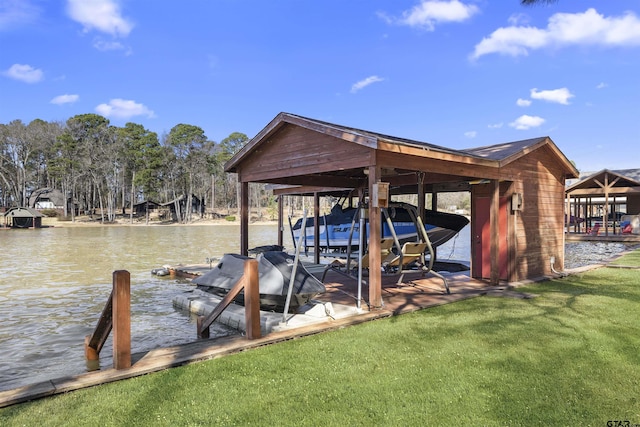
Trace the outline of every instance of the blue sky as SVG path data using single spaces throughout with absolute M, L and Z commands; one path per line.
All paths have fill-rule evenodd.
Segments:
M 210 139 L 218 142 L 236 130 L 252 137 L 281 111 L 458 149 L 549 135 L 579 170 L 640 168 L 640 1 L 610 1 L 560 0 L 551 4 L 524 8 L 518 0 L 450 0 L 432 1 L 404 0 L 187 0 L 181 1 L 135 0 L 0 0 L 0 123 L 37 119 L 63 121 L 76 114 L 99 113 L 119 127 L 132 120 L 161 135 L 180 123 L 199 125 Z

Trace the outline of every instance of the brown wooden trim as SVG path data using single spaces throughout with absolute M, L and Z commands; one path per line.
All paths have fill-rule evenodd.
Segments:
M 566 193 L 571 196 L 603 196 L 604 193 L 602 188 L 584 188 L 582 189 L 570 190 Z M 640 194 L 640 187 L 609 187 L 609 194 Z
M 368 226 L 369 234 L 369 286 L 369 301 L 370 309 L 378 309 L 382 307 L 382 295 L 381 252 L 380 248 L 381 232 L 381 211 L 379 207 L 374 207 L 370 196 L 369 205 L 369 222 Z M 381 173 L 379 166 L 369 166 L 369 195 L 373 194 L 373 186 L 379 181 Z
M 458 154 L 450 153 L 433 149 L 426 146 L 413 146 L 388 142 L 379 142 L 378 147 L 378 151 L 420 158 L 424 163 L 424 159 L 431 159 L 458 163 L 466 165 L 483 166 L 497 169 L 500 165 L 497 161 L 473 156 L 465 154 Z
M 499 231 L 499 224 L 500 188 L 498 180 L 492 180 L 492 190 L 490 206 L 490 231 L 491 239 L 490 243 L 491 261 L 490 283 L 494 285 L 499 284 L 500 273 L 499 252 L 499 244 L 500 240 Z

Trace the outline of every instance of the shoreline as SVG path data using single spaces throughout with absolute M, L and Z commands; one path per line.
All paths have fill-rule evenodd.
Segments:
M 128 218 L 124 219 L 118 219 L 114 222 L 107 222 L 103 223 L 98 219 L 90 219 L 87 217 L 82 217 L 76 218 L 76 221 L 60 221 L 55 217 L 44 217 L 42 220 L 42 228 L 61 228 L 84 227 L 111 227 L 124 226 L 131 227 L 184 226 L 209 226 L 213 225 L 224 226 L 240 226 L 240 220 L 230 221 L 223 219 L 199 219 L 186 223 L 171 222 L 151 221 L 147 224 L 143 221 L 135 221 L 131 223 Z M 251 221 L 248 225 L 277 225 L 277 220 L 261 220 L 259 221 Z

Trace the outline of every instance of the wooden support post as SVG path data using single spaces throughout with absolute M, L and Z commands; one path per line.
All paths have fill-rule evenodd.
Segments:
M 319 205 L 320 197 L 318 192 L 314 192 L 314 263 L 320 264 L 320 241 L 319 234 L 320 236 L 319 214 L 320 210 Z
M 499 208 L 500 204 L 499 195 L 499 180 L 492 180 L 492 195 L 490 203 L 490 234 L 491 238 L 490 243 L 491 263 L 490 272 L 490 283 L 493 285 L 498 285 L 500 276 L 499 247 L 500 238 L 499 231 Z
M 369 272 L 369 303 L 370 309 L 382 308 L 382 294 L 381 253 L 380 249 L 381 233 L 381 212 L 380 207 L 374 207 L 372 202 L 371 195 L 373 192 L 373 186 L 381 179 L 381 172 L 379 167 L 375 166 L 369 166 L 369 180 L 368 184 L 369 190 L 369 261 L 370 265 Z
M 130 309 L 130 273 L 125 270 L 113 271 L 113 359 L 114 369 L 125 369 L 131 367 L 131 332 Z
M 248 256 L 248 242 L 249 208 L 249 182 L 241 182 L 241 195 L 240 200 L 241 206 L 240 213 L 241 211 L 240 226 L 240 251 L 241 255 Z
M 277 243 L 279 246 L 283 246 L 283 211 L 284 213 L 283 204 L 283 199 L 284 197 L 285 196 L 281 195 L 277 197 L 278 205 L 278 232 Z
M 245 262 L 244 267 L 244 279 L 245 287 L 244 291 L 245 305 L 245 312 L 246 334 L 248 340 L 261 338 L 260 311 L 259 288 L 258 261 L 253 259 Z

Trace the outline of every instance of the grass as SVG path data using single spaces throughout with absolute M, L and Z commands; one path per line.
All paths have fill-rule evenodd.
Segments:
M 256 349 L 230 356 L 10 407 L 0 410 L 0 425 L 151 425 L 155 426 L 224 425 L 489 425 L 582 425 L 605 426 L 609 420 L 629 420 L 631 425 L 640 424 L 640 270 L 602 268 L 579 275 L 518 289 L 538 296 L 531 299 L 483 297 Z M 640 250 L 621 259 L 622 264 L 640 263 Z

